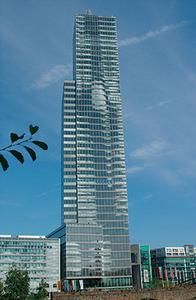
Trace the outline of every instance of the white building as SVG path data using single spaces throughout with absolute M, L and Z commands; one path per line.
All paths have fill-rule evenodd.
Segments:
M 49 239 L 44 236 L 26 236 L 20 235 L 16 236 L 6 235 L 0 235 L 0 279 L 5 280 L 7 272 L 13 267 L 15 267 L 18 269 L 27 271 L 30 278 L 30 289 L 35 290 L 39 285 L 42 280 L 47 283 L 48 287 L 48 292 L 53 292 L 57 291 L 58 282 L 60 281 L 60 244 L 59 239 Z

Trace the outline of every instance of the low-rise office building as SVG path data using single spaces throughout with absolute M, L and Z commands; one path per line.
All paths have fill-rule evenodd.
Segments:
M 60 243 L 59 239 L 49 239 L 44 236 L 26 236 L 20 235 L 16 236 L 6 235 L 0 235 L 0 279 L 5 280 L 7 272 L 13 267 L 15 267 L 18 269 L 27 271 L 30 279 L 30 286 L 31 290 L 35 290 L 39 285 L 42 280 L 47 283 L 48 288 L 48 292 L 57 292 L 60 279 Z
M 131 254 L 132 272 L 133 286 L 136 288 L 151 288 L 152 286 L 152 272 L 151 265 L 150 248 L 148 245 L 144 245 L 134 244 L 132 245 L 131 246 Z
M 152 273 L 154 278 L 160 279 L 164 281 L 175 283 L 179 283 L 190 280 L 196 277 L 196 248 L 192 245 L 186 245 L 182 247 L 167 247 L 159 248 L 151 250 Z

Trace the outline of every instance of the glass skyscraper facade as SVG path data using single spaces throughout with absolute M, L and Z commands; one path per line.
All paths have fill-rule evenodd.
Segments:
M 67 284 L 72 287 L 79 285 L 85 287 L 96 286 L 119 287 L 129 287 L 131 283 L 130 249 L 128 219 L 128 207 L 123 130 L 122 109 L 120 91 L 119 65 L 117 39 L 116 21 L 115 17 L 96 16 L 90 13 L 76 15 L 73 40 L 73 80 L 64 82 L 63 108 L 62 167 L 62 227 L 50 235 L 60 237 L 62 242 L 62 277 L 67 280 Z

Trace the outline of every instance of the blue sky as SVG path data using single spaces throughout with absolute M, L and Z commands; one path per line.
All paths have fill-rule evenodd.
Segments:
M 1 113 L 0 124 L 1 128 L 0 143 L 3 146 L 9 143 L 9 132 L 14 131 L 21 134 L 27 130 L 29 124 L 40 125 L 40 131 L 37 137 L 47 142 L 49 146 L 48 152 L 38 151 L 38 160 L 34 163 L 27 159 L 23 167 L 15 160 L 10 159 L 10 169 L 6 172 L 1 172 L 0 191 L 0 233 L 9 234 L 46 234 L 60 225 L 60 148 L 61 126 L 61 104 L 63 80 L 72 78 L 72 36 L 74 15 L 89 9 L 94 13 L 100 15 L 112 15 L 117 16 L 120 59 L 121 81 L 121 90 L 123 103 L 130 218 L 131 239 L 133 243 L 137 242 L 149 244 L 153 247 L 165 245 L 182 245 L 186 243 L 196 243 L 195 233 L 196 197 L 196 141 L 195 137 L 196 123 L 195 113 L 196 109 L 196 61 L 195 57 L 196 39 L 196 2 L 183 0 L 150 0 L 98 1 L 78 0 L 35 0 L 1 0 L 0 5 L 0 36 L 1 40 L 0 57 L 1 68 L 0 73 Z

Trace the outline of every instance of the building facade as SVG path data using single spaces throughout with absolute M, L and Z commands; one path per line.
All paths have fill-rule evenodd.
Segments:
M 164 282 L 170 282 L 175 284 L 191 280 L 196 277 L 196 248 L 192 245 L 186 245 L 182 247 L 169 247 L 159 248 L 151 250 L 152 269 L 153 277 L 160 279 Z
M 60 243 L 59 239 L 48 239 L 43 236 L 18 236 L 4 235 L 0 235 L 0 279 L 5 280 L 7 272 L 13 267 L 15 267 L 20 270 L 27 270 L 30 280 L 30 286 L 31 290 L 35 290 L 38 287 L 42 280 L 47 283 L 48 287 L 48 292 L 53 292 L 58 291 L 58 283 L 60 279 Z
M 131 244 L 131 252 L 132 272 L 133 286 L 136 288 L 151 288 L 152 286 L 152 274 L 151 261 L 150 250 L 150 246 L 146 245 L 133 244 L 132 246 Z
M 131 283 L 130 249 L 128 221 L 128 205 L 124 145 L 122 110 L 120 91 L 120 82 L 117 39 L 116 21 L 115 17 L 108 17 L 96 16 L 89 13 L 76 16 L 73 41 L 73 80 L 64 81 L 63 110 L 62 163 L 62 227 L 49 236 L 63 236 L 65 264 L 62 271 L 62 275 L 68 289 L 79 285 L 87 288 L 92 286 L 113 287 L 130 287 Z

